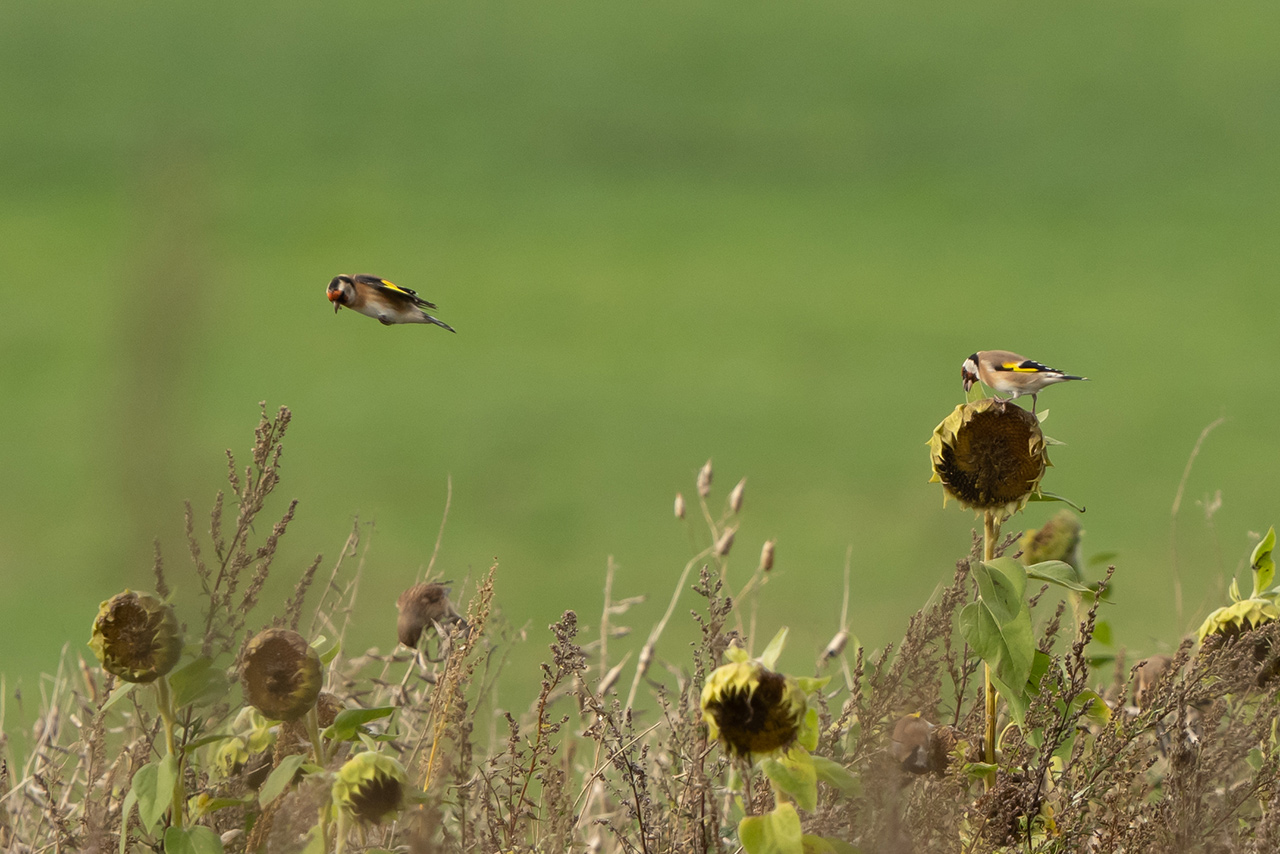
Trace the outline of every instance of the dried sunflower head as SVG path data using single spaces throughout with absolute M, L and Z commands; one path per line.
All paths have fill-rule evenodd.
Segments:
M 182 651 L 182 635 L 173 607 L 150 595 L 127 590 L 103 602 L 94 623 L 89 645 L 106 670 L 128 682 L 148 683 L 168 673 L 178 662 Z
M 262 631 L 251 640 L 244 655 L 241 671 L 247 701 L 268 719 L 290 721 L 300 718 L 314 707 L 322 686 L 322 666 L 318 654 L 299 633 L 290 630 L 274 628 Z
M 998 399 L 984 399 L 958 406 L 934 431 L 929 443 L 933 474 L 929 482 L 942 482 L 946 496 L 953 497 L 963 506 L 979 511 L 999 511 L 1007 515 L 1022 508 L 1030 497 L 1039 491 L 1039 485 L 1049 461 L 1044 437 L 1037 418 L 1025 409 Z
M 731 661 L 712 672 L 702 691 L 701 704 L 703 719 L 708 725 L 710 738 L 717 739 L 733 755 L 750 759 L 786 749 L 797 740 L 807 707 L 805 693 L 794 678 L 770 670 L 759 660 L 749 659 L 743 650 L 735 647 L 728 652 Z
M 355 755 L 342 766 L 333 785 L 333 800 L 340 808 L 359 822 L 367 824 L 377 824 L 402 808 L 404 801 L 404 786 L 407 776 L 402 766 L 392 758 L 368 751 L 364 751 Z

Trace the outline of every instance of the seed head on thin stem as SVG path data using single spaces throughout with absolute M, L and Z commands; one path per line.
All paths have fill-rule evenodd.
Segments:
M 732 547 L 736 533 L 736 528 L 731 527 L 724 531 L 716 541 L 714 549 L 717 556 L 723 557 L 728 555 Z
M 761 552 L 759 568 L 760 572 L 768 572 L 773 568 L 776 543 L 776 539 L 769 539 L 763 544 Z
M 710 494 L 713 477 L 712 461 L 709 459 L 699 471 L 696 483 L 699 495 L 703 498 L 707 498 Z
M 735 514 L 739 513 L 742 507 L 745 487 L 746 478 L 742 478 L 735 486 L 731 492 L 729 498 L 729 504 L 731 511 Z

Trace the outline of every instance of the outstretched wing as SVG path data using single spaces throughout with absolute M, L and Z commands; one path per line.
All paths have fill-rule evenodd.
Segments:
M 436 305 L 422 298 L 413 290 L 398 286 L 391 282 L 380 277 L 371 275 L 357 275 L 353 277 L 356 281 L 374 288 L 380 293 L 391 300 L 406 301 L 422 308 L 436 309 Z

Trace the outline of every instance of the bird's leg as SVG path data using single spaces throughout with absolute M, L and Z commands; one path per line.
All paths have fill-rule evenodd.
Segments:
M 1037 396 L 1036 392 L 1032 394 L 1033 401 L 1032 414 L 1035 414 L 1036 410 Z

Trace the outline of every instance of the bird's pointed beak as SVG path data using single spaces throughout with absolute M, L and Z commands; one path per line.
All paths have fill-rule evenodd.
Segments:
M 333 303 L 334 311 L 335 315 L 339 310 L 341 306 L 338 302 L 334 301 Z
M 969 392 L 975 380 L 971 375 L 966 375 L 963 379 L 963 386 L 965 393 Z

